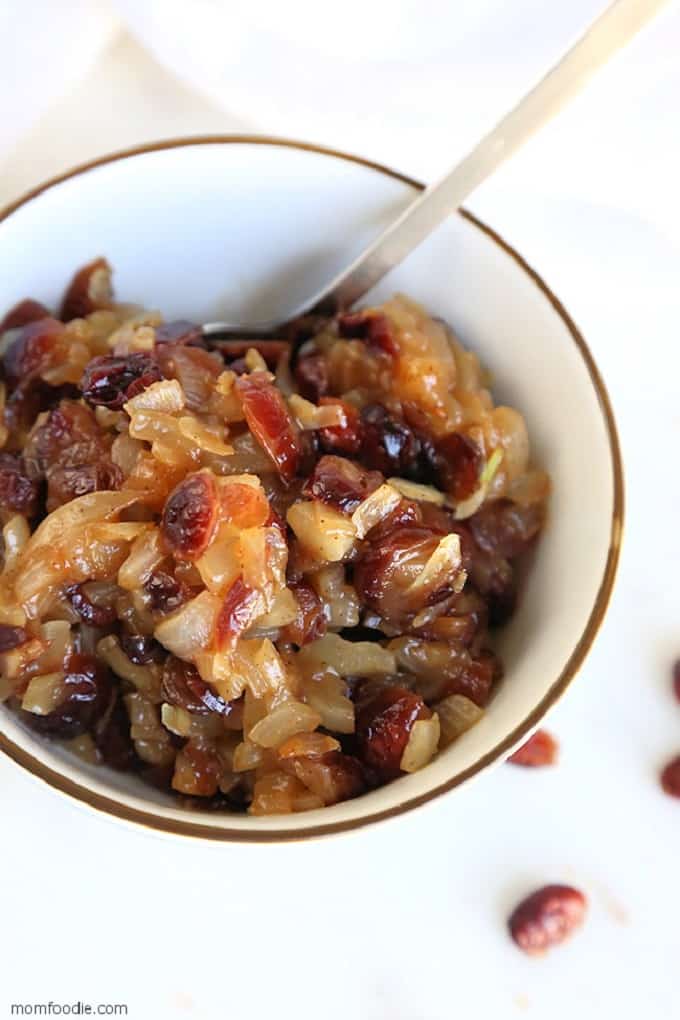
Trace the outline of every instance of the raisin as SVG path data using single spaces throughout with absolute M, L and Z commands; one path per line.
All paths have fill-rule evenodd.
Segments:
M 169 573 L 161 569 L 155 569 L 144 584 L 144 590 L 149 599 L 149 606 L 152 612 L 167 614 L 174 612 L 189 599 L 189 592 L 186 587 Z
M 210 710 L 204 703 L 202 699 L 194 694 L 189 684 L 189 678 L 202 679 L 193 665 L 170 655 L 165 663 L 162 676 L 161 693 L 162 699 L 169 704 L 177 706 L 195 714 L 208 714 Z
M 478 547 L 492 555 L 508 559 L 515 557 L 526 551 L 543 524 L 544 513 L 541 505 L 522 506 L 505 499 L 485 503 L 467 522 Z
M 239 377 L 236 382 L 236 390 L 240 397 L 246 422 L 253 436 L 269 457 L 284 481 L 291 481 L 298 469 L 302 451 L 299 432 L 281 392 L 276 388 L 265 372 L 255 372 Z
M 155 328 L 155 340 L 158 345 L 169 343 L 185 345 L 192 345 L 203 346 L 203 340 L 201 327 L 191 322 L 184 320 L 178 320 L 167 323 L 164 323 Z
M 399 352 L 399 346 L 392 326 L 388 318 L 380 312 L 370 311 L 361 311 L 341 315 L 338 320 L 339 335 L 344 338 L 359 339 L 365 342 L 368 348 L 373 351 L 395 357 Z
M 453 497 L 454 501 L 462 501 L 470 497 L 479 486 L 484 461 L 481 449 L 472 439 L 462 433 L 452 433 L 439 441 L 435 447 L 435 466 L 438 486 Z
M 4 353 L 2 360 L 5 378 L 11 388 L 20 384 L 23 390 L 38 376 L 49 367 L 58 356 L 58 349 L 65 330 L 63 323 L 51 318 L 46 318 L 33 322 L 23 327 Z
M 345 424 L 321 428 L 318 433 L 321 449 L 325 452 L 351 455 L 359 453 L 362 443 L 362 427 L 359 412 L 353 405 L 334 397 L 321 397 L 318 402 L 322 406 L 338 406 L 342 409 L 345 419 Z
M 20 456 L 7 453 L 0 453 L 0 507 L 13 512 L 22 514 L 28 517 L 33 517 L 37 509 L 38 489 L 37 483 L 28 477 L 25 463 Z
M 570 886 L 554 884 L 546 886 L 532 893 L 517 906 L 509 918 L 508 927 L 512 938 L 519 948 L 529 955 L 540 955 L 551 947 L 562 942 L 578 927 L 584 922 L 587 906 L 586 897 L 578 890 Z
M 440 601 L 451 593 L 446 589 L 432 590 L 426 586 L 412 593 L 411 588 L 439 544 L 440 536 L 429 529 L 415 525 L 406 525 L 379 533 L 364 543 L 354 570 L 354 583 L 364 603 L 387 621 L 395 625 L 402 625 L 433 600 Z
M 95 357 L 86 367 L 81 382 L 82 395 L 91 406 L 102 406 L 114 410 L 120 410 L 128 400 L 140 393 L 153 383 L 161 380 L 162 376 L 158 363 L 152 355 L 142 352 L 137 352 L 124 357 L 108 356 Z
M 105 764 L 119 771 L 127 771 L 139 764 L 130 733 L 130 721 L 119 691 L 114 689 L 108 705 L 103 714 L 95 724 L 92 731 L 92 736 Z
M 206 797 L 213 796 L 217 791 L 222 768 L 218 755 L 212 747 L 190 739 L 177 755 L 172 783 L 173 789 L 186 795 Z
M 668 763 L 663 769 L 660 776 L 660 780 L 663 791 L 668 795 L 676 798 L 680 798 L 680 756 L 677 756 Z
M 24 628 L 0 623 L 0 654 L 9 651 L 25 643 L 28 639 L 28 635 Z
M 92 655 L 77 653 L 70 656 L 65 669 L 64 684 L 66 692 L 64 700 L 49 714 L 41 716 L 28 712 L 23 712 L 22 717 L 33 729 L 39 732 L 63 738 L 75 737 L 87 731 L 104 712 L 110 700 L 112 692 L 111 676 L 107 668 Z
M 280 637 L 282 641 L 302 646 L 324 635 L 327 627 L 327 623 L 322 602 L 312 587 L 304 581 L 291 582 L 289 586 L 295 597 L 298 608 L 296 619 L 282 629 Z
M 418 473 L 419 460 L 421 455 L 421 443 L 412 429 L 403 421 L 390 414 L 382 404 L 373 404 L 365 407 L 361 413 L 362 445 L 361 450 L 362 462 L 371 468 L 379 470 L 387 475 L 408 476 Z
M 31 438 L 25 452 L 26 461 L 36 476 L 47 480 L 47 508 L 48 512 L 76 497 L 93 491 L 117 489 L 122 481 L 122 472 L 111 460 L 110 451 L 112 439 L 99 426 L 90 408 L 74 401 L 62 400 L 58 407 L 49 412 L 48 417 Z
M 146 665 L 156 662 L 162 662 L 167 654 L 161 645 L 152 637 L 145 635 L 125 632 L 120 637 L 120 643 L 123 650 L 130 661 L 138 665 Z
M 343 458 L 331 455 L 324 455 L 317 463 L 312 474 L 307 480 L 302 490 L 303 495 L 324 502 L 345 513 L 351 514 L 361 502 L 382 484 L 383 478 L 378 472 L 366 470 L 358 464 Z
M 93 626 L 102 628 L 113 624 L 117 616 L 115 605 L 99 605 L 91 600 L 82 584 L 75 584 L 65 588 L 65 594 L 74 610 L 83 622 Z
M 303 397 L 315 403 L 319 402 L 321 398 L 327 394 L 329 389 L 329 379 L 328 368 L 325 357 L 317 352 L 299 357 L 295 365 L 294 375 L 299 391 Z
M 62 301 L 60 313 L 60 319 L 65 322 L 78 318 L 84 317 L 96 310 L 110 308 L 113 296 L 111 285 L 111 268 L 105 258 L 100 257 L 87 264 L 77 271 L 68 286 Z
M 383 687 L 377 694 L 366 701 L 359 700 L 356 726 L 357 740 L 362 759 L 369 767 L 375 769 L 385 780 L 400 775 L 400 763 L 414 723 L 418 720 L 430 718 L 432 713 L 420 696 L 402 686 Z
M 5 316 L 0 323 L 0 335 L 7 330 L 21 328 L 29 324 L 46 318 L 50 318 L 50 313 L 42 304 L 32 299 L 25 299 L 13 307 Z
M 558 744 L 551 734 L 544 730 L 539 729 L 506 760 L 510 763 L 526 767 L 540 767 L 556 764 L 558 751 Z
M 201 556 L 210 543 L 217 525 L 219 508 L 217 490 L 214 478 L 209 471 L 201 471 L 189 475 L 182 480 L 169 495 L 164 508 L 161 523 L 161 531 L 170 548 L 179 557 L 194 560 Z
M 260 604 L 260 593 L 249 587 L 240 576 L 232 585 L 226 595 L 216 621 L 215 630 L 215 640 L 218 650 L 233 646 L 242 633 L 249 627 Z

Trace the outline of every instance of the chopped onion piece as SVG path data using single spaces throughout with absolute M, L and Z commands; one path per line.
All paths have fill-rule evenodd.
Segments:
M 247 370 L 252 373 L 258 371 L 268 372 L 266 361 L 257 349 L 253 348 L 248 348 L 245 355 L 244 359 Z
M 133 591 L 142 587 L 153 571 L 165 557 L 165 553 L 161 547 L 161 536 L 158 528 L 154 528 L 140 535 L 134 540 L 127 558 L 120 567 L 117 580 L 120 587 L 126 590 Z
M 370 530 L 393 512 L 401 501 L 402 497 L 398 491 L 391 484 L 383 483 L 358 506 L 351 516 L 351 520 L 356 529 L 357 537 L 363 539 Z
M 495 475 L 503 459 L 503 449 L 495 449 L 489 458 L 480 476 L 480 484 L 471 496 L 455 505 L 454 517 L 459 520 L 465 519 L 473 515 L 481 506 L 486 498 L 489 486 Z
M 346 416 L 340 404 L 331 404 L 323 406 L 319 406 L 294 393 L 288 400 L 290 409 L 302 429 L 309 430 L 338 426 L 343 427 L 347 424 Z
M 345 515 L 317 501 L 313 500 L 294 503 L 288 510 L 287 521 L 305 551 L 319 562 L 338 562 L 347 557 L 354 547 L 356 536 L 356 530 L 351 520 Z
M 444 585 L 450 586 L 454 592 L 460 592 L 464 586 L 467 576 L 466 572 L 462 569 L 462 560 L 459 534 L 453 533 L 443 537 L 423 568 L 421 572 L 406 590 L 409 595 L 414 593 L 425 587 L 430 587 L 433 591 Z
M 221 607 L 221 601 L 210 592 L 204 591 L 173 614 L 162 620 L 155 628 L 155 637 L 161 644 L 178 657 L 191 661 L 196 654 L 209 646 L 214 634 L 216 617 Z
M 456 739 L 480 720 L 485 711 L 465 696 L 458 694 L 452 694 L 436 704 L 435 708 L 440 720 L 441 738 L 441 748 L 447 747 Z
M 4 573 L 9 572 L 15 565 L 20 554 L 27 544 L 30 538 L 30 529 L 26 520 L 21 514 L 14 514 L 2 528 L 2 535 L 4 551 Z
M 237 745 L 234 751 L 232 767 L 235 772 L 250 771 L 262 765 L 265 759 L 265 754 L 264 749 L 247 739 Z
M 438 506 L 444 505 L 446 499 L 445 494 L 432 486 L 417 483 L 398 477 L 393 477 L 388 479 L 389 484 L 406 498 L 415 501 L 432 503 Z
M 440 736 L 440 725 L 436 712 L 431 718 L 415 720 L 400 762 L 400 767 L 402 771 L 410 773 L 415 772 L 430 762 L 437 750 Z
M 368 641 L 350 642 L 335 634 L 329 633 L 304 647 L 297 653 L 296 662 L 308 675 L 334 669 L 340 676 L 366 676 L 396 673 L 396 660 L 394 654 L 377 643 Z
M 64 675 L 61 671 L 34 676 L 29 683 L 22 700 L 22 709 L 37 715 L 44 716 L 50 714 L 63 701 L 66 694 L 64 683 Z
M 346 734 L 355 732 L 355 707 L 353 703 L 346 695 L 346 685 L 344 679 L 332 672 L 327 672 L 320 676 L 308 678 L 304 685 L 304 699 L 321 717 L 321 725 L 333 732 Z
M 179 382 L 175 379 L 169 380 L 165 379 L 153 383 L 137 395 L 133 397 L 124 404 L 124 409 L 131 417 L 139 411 L 149 411 L 160 412 L 164 414 L 173 414 L 183 410 L 186 404 L 185 395 Z
M 179 430 L 182 436 L 204 451 L 221 456 L 233 454 L 233 447 L 225 443 L 223 437 L 223 430 L 215 430 L 201 423 L 193 416 L 185 416 L 178 419 Z
M 267 748 L 276 747 L 296 734 L 315 730 L 321 723 L 321 716 L 309 706 L 301 702 L 293 700 L 288 700 L 274 709 L 250 730 L 249 739 L 254 743 Z

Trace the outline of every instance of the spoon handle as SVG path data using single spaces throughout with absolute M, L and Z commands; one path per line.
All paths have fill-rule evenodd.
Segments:
M 429 235 L 440 222 L 457 209 L 468 195 L 570 101 L 609 58 L 631 40 L 637 33 L 665 4 L 667 0 L 614 0 L 565 54 L 496 126 L 443 178 L 430 186 L 346 269 L 331 282 L 311 303 L 313 307 L 328 303 L 342 308 L 351 306 Z

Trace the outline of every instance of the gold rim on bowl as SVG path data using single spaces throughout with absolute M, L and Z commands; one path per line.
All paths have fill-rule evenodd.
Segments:
M 523 271 L 547 299 L 568 330 L 584 362 L 597 395 L 607 431 L 613 474 L 613 510 L 608 554 L 597 596 L 583 632 L 560 675 L 529 715 L 493 748 L 471 765 L 434 789 L 358 819 L 316 825 L 309 828 L 272 831 L 223 828 L 190 820 L 176 820 L 125 805 L 111 798 L 90 790 L 49 767 L 0 732 L 0 749 L 17 764 L 58 791 L 98 811 L 136 825 L 166 833 L 214 841 L 268 843 L 311 839 L 349 831 L 391 818 L 421 806 L 461 784 L 504 756 L 532 729 L 563 694 L 582 665 L 603 620 L 612 591 L 619 559 L 624 515 L 624 488 L 622 459 L 613 411 L 605 385 L 586 341 L 562 304 L 539 275 L 516 250 L 492 229 L 467 210 L 461 209 L 460 214 L 507 254 Z M 103 165 L 147 153 L 200 144 L 248 144 L 287 147 L 340 159 L 369 168 L 406 184 L 418 191 L 425 187 L 422 183 L 374 161 L 315 144 L 264 136 L 236 135 L 211 135 L 172 139 L 138 146 L 100 157 L 70 169 L 35 187 L 0 211 L 0 224 L 17 210 L 53 186 Z

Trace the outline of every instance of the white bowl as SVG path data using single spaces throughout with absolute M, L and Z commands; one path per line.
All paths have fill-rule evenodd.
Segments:
M 57 789 L 111 815 L 168 832 L 220 840 L 271 841 L 326 835 L 393 816 L 449 791 L 506 756 L 534 728 L 567 687 L 584 658 L 603 617 L 616 572 L 623 510 L 622 471 L 614 422 L 606 391 L 586 344 L 563 307 L 537 275 L 498 235 L 467 213 L 453 216 L 370 296 L 379 300 L 401 289 L 450 322 L 493 372 L 497 398 L 520 409 L 527 419 L 535 461 L 552 473 L 553 489 L 549 523 L 535 556 L 519 611 L 497 640 L 507 674 L 481 722 L 426 768 L 357 799 L 324 809 L 290 816 L 253 817 L 184 810 L 168 796 L 145 787 L 135 777 L 84 764 L 23 728 L 8 710 L 2 710 L 0 746 L 14 760 Z M 122 298 L 161 309 L 168 318 L 252 320 L 283 314 L 329 279 L 411 200 L 421 186 L 397 173 L 356 158 L 302 144 L 259 138 L 219 137 L 174 141 L 107 157 L 70 172 L 32 192 L 0 215 L 0 310 L 29 295 L 54 307 L 72 269 L 101 253 L 114 265 L 117 292 Z

